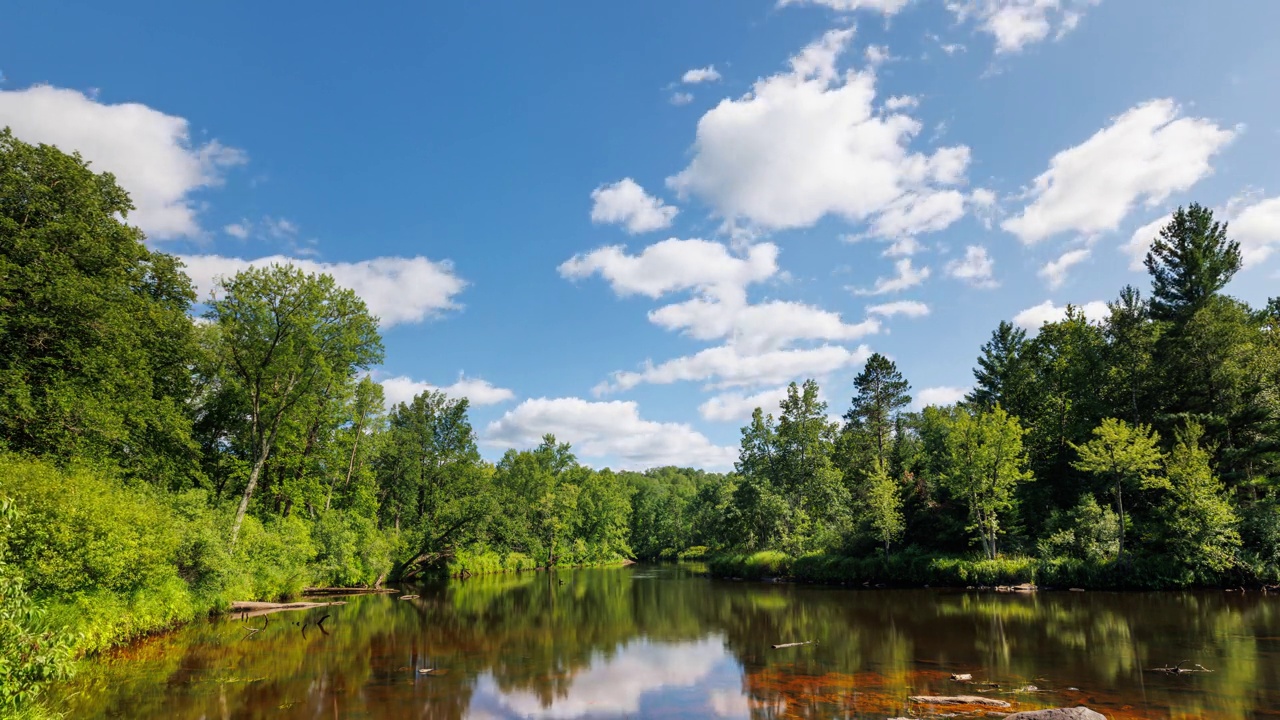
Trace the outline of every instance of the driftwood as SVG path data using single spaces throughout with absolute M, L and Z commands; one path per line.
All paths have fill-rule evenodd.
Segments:
M 412 595 L 405 595 L 398 598 L 401 600 L 408 600 L 417 599 L 421 596 L 414 594 Z
M 250 627 L 245 637 L 246 639 L 266 629 L 269 623 L 269 617 L 263 616 L 263 626 L 260 628 L 254 628 Z
M 350 588 L 336 587 L 317 587 L 307 588 L 303 590 L 302 595 L 311 597 L 324 596 L 339 596 L 373 594 L 397 594 L 399 590 L 379 588 L 375 586 L 371 588 L 355 587 Z
M 957 682 L 972 681 L 972 674 L 964 673 L 960 673 L 958 674 L 952 674 L 949 680 Z
M 347 603 L 341 601 L 320 603 L 312 602 L 281 603 L 239 601 L 231 604 L 231 612 L 240 614 L 243 619 L 271 614 L 277 612 L 308 609 L 333 605 L 342 605 Z
M 940 705 L 974 705 L 1005 708 L 1011 707 L 1011 703 L 987 697 L 966 695 L 960 696 L 912 696 L 908 698 L 913 703 Z
M 1161 667 L 1148 669 L 1149 672 L 1163 672 L 1169 674 L 1207 673 L 1212 673 L 1212 670 L 1205 668 L 1201 665 L 1195 664 L 1194 668 L 1184 668 L 1181 666 L 1191 661 L 1187 660 L 1183 660 L 1173 666 L 1167 667 Z
M 807 645 L 812 644 L 816 644 L 817 641 L 810 640 L 810 641 L 797 642 L 777 644 L 772 645 L 772 649 L 777 649 L 793 647 Z

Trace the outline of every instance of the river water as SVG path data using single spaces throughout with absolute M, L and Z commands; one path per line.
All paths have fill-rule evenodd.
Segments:
M 263 618 L 200 623 L 94 660 L 62 693 L 62 709 L 72 718 L 240 718 L 870 718 L 939 716 L 950 711 L 985 718 L 988 708 L 933 708 L 911 702 L 910 695 L 978 695 L 1011 704 L 1007 711 L 1084 704 L 1116 718 L 1221 718 L 1280 717 L 1280 596 L 1236 592 L 1143 594 L 1048 592 L 1029 594 L 936 590 L 865 590 L 709 580 L 682 566 L 638 567 L 483 577 L 406 590 L 420 597 L 354 596 L 345 605 L 273 615 L 263 631 Z M 1187 660 L 1213 672 L 1172 674 L 1149 670 Z M 973 684 L 951 682 L 951 673 L 971 673 Z M 773 644 L 806 641 L 812 644 L 775 650 Z

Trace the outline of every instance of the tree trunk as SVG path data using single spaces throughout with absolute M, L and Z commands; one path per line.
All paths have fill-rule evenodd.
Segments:
M 269 439 L 264 438 L 260 454 L 253 465 L 248 482 L 237 511 L 233 525 L 230 546 L 234 549 L 238 539 L 238 535 L 250 500 L 258 482 L 269 455 L 270 445 Z
M 1126 522 L 1122 496 L 1122 486 L 1121 481 L 1117 480 L 1116 489 L 1117 504 L 1120 524 L 1120 531 L 1118 557 L 1123 557 L 1124 551 L 1125 529 Z

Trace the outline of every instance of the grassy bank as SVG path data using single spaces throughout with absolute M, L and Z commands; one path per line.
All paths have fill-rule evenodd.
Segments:
M 1234 575 L 1225 575 L 1212 583 L 1170 563 L 1148 558 L 1130 558 L 1125 561 L 1105 560 L 1090 561 L 1067 558 L 1043 559 L 1028 557 L 1003 557 L 995 560 L 931 555 L 908 549 L 888 556 L 878 555 L 856 557 L 819 553 L 793 557 L 777 551 L 719 555 L 708 559 L 708 571 L 713 577 L 753 579 L 781 578 L 798 582 L 827 584 L 878 585 L 905 587 L 959 587 L 1015 585 L 1025 583 L 1061 588 L 1157 590 L 1197 587 L 1234 587 L 1243 583 L 1258 584 Z
M 525 554 L 517 552 L 501 553 L 491 550 L 465 550 L 457 553 L 442 569 L 441 573 L 456 578 L 504 573 L 533 571 L 545 569 L 545 565 Z M 557 561 L 557 568 L 574 568 L 619 566 L 632 562 L 627 558 L 615 555 L 601 557 L 584 553 L 583 555 L 562 558 Z

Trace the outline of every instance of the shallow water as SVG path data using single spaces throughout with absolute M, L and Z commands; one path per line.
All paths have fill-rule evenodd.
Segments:
M 714 581 L 674 566 L 640 567 L 484 577 L 410 590 L 418 599 L 372 596 L 351 597 L 346 605 L 274 615 L 261 633 L 262 618 L 201 623 L 97 659 L 62 694 L 70 718 L 614 718 L 843 718 L 928 717 L 957 708 L 930 708 L 909 702 L 909 695 L 974 694 L 1008 702 L 1013 710 L 1084 703 L 1114 717 L 1238 718 L 1280 716 L 1280 597 L 1249 593 L 1068 593 L 1008 594 L 930 590 L 868 590 Z M 1186 659 L 1214 672 L 1172 675 L 1147 670 Z M 971 673 L 977 685 L 952 683 L 950 673 Z M 811 640 L 817 644 L 773 650 L 771 644 Z M 982 718 L 989 709 L 959 708 Z M 323 631 L 311 624 L 326 614 Z

